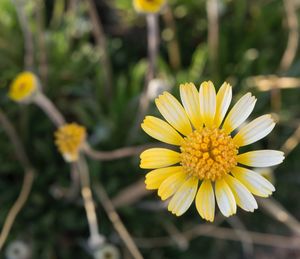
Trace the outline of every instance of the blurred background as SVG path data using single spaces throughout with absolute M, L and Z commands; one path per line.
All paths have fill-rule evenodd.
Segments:
M 89 145 L 98 150 L 107 151 L 129 147 L 137 147 L 127 157 L 109 161 L 87 158 L 92 188 L 100 183 L 107 193 L 108 197 L 144 258 L 300 258 L 300 202 L 299 142 L 300 138 L 300 57 L 298 49 L 300 0 L 190 0 L 170 0 L 156 17 L 158 32 L 151 35 L 149 15 L 136 13 L 130 0 L 0 0 L 0 107 L 15 128 L 35 172 L 32 188 L 24 206 L 16 218 L 0 253 L 0 258 L 93 258 L 87 244 L 89 229 L 80 192 L 71 198 L 66 194 L 72 187 L 74 181 L 70 169 L 56 149 L 53 134 L 56 128 L 36 105 L 18 105 L 7 98 L 8 87 L 17 74 L 28 69 L 39 76 L 44 93 L 62 113 L 68 122 L 76 122 L 87 127 Z M 276 190 L 271 200 L 259 200 L 259 209 L 252 213 L 246 213 L 239 209 L 236 216 L 226 219 L 217 214 L 214 224 L 208 224 L 201 219 L 194 206 L 181 217 L 177 218 L 167 211 L 154 192 L 146 191 L 143 183 L 145 171 L 139 168 L 140 145 L 150 144 L 154 141 L 140 130 L 139 123 L 145 114 L 157 114 L 152 100 L 162 91 L 168 90 L 178 97 L 178 87 L 180 83 L 193 82 L 198 86 L 203 80 L 212 80 L 217 89 L 225 80 L 232 84 L 235 101 L 249 90 L 259 99 L 251 117 L 271 112 L 277 120 L 277 126 L 267 138 L 251 146 L 252 149 L 263 148 L 282 149 L 286 154 L 286 160 L 279 167 L 261 172 L 275 184 Z M 0 231 L 22 187 L 24 170 L 17 160 L 14 149 L 1 124 L 0 129 Z M 100 233 L 118 250 L 122 258 L 134 258 L 103 208 L 103 200 L 99 199 L 95 190 L 95 201 Z M 159 40 L 157 52 L 148 56 L 149 40 Z

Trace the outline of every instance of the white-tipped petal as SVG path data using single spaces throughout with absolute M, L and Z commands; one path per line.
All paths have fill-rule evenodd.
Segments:
M 157 169 L 153 170 L 146 174 L 145 185 L 146 183 L 146 189 L 150 190 L 157 189 L 158 189 L 161 184 L 165 179 L 174 174 L 179 172 L 183 172 L 183 170 L 182 166 L 172 166 L 174 167 L 169 167 Z
M 230 111 L 225 120 L 223 126 L 224 130 L 229 134 L 230 133 L 238 127 L 246 120 L 253 110 L 256 102 L 256 98 L 249 93 L 247 93 L 236 103 Z
M 264 167 L 273 166 L 281 163 L 284 159 L 284 153 L 280 151 L 274 150 L 255 150 L 257 151 L 252 151 L 241 154 L 237 156 L 237 159 L 238 163 L 254 167 Z
M 194 177 L 189 177 L 184 183 L 176 192 L 174 196 L 172 198 L 168 206 L 168 210 L 170 211 L 177 216 L 181 216 L 184 212 L 185 213 L 192 203 L 195 197 L 198 185 L 198 179 Z
M 209 127 L 214 125 L 214 121 L 216 110 L 216 93 L 215 88 L 212 82 L 210 81 L 206 82 L 206 81 L 201 84 L 200 89 L 199 96 L 201 117 L 204 124 Z
M 184 183 L 186 178 L 186 173 L 182 171 L 180 171 L 170 176 L 163 181 L 158 190 L 158 195 L 162 198 L 160 199 L 165 200 L 172 196 Z
M 196 197 L 195 204 L 196 202 L 196 207 L 201 217 L 207 220 L 212 222 L 214 221 L 215 207 L 215 197 L 212 185 L 210 181 L 208 180 L 204 180 L 201 185 L 197 194 Z
M 141 153 L 140 158 L 141 158 L 140 167 L 146 169 L 151 169 L 165 167 L 176 164 L 180 161 L 180 155 L 179 153 L 172 150 L 167 149 L 163 148 L 150 148 L 152 149 L 148 149 Z
M 182 103 L 189 118 L 195 128 L 198 129 L 202 127 L 202 124 L 200 112 L 199 95 L 198 91 L 193 83 L 187 83 L 185 84 L 181 84 L 180 87 L 180 94 L 182 102 Z
M 154 138 L 163 142 L 174 145 L 181 145 L 183 139 L 179 133 L 171 126 L 166 122 L 158 118 L 151 116 L 146 116 L 141 126 L 144 131 L 149 135 Z
M 216 112 L 215 116 L 214 123 L 216 127 L 219 127 L 222 122 L 229 107 L 231 102 L 232 96 L 232 89 L 231 85 L 226 82 L 225 81 L 219 90 L 216 97 Z
M 217 180 L 215 186 L 215 191 L 217 203 L 219 208 L 221 212 L 224 216 L 228 217 L 236 213 L 236 202 L 233 194 L 230 188 L 226 182 L 225 183 L 224 179 L 220 179 L 222 180 Z
M 190 122 L 186 113 L 184 109 L 177 99 L 172 95 L 167 92 L 164 92 L 164 93 L 157 98 L 156 98 L 155 102 L 158 109 L 165 119 L 177 130 L 184 135 L 188 135 L 192 132 L 192 128 Z
M 251 170 L 241 167 L 235 167 L 232 171 L 232 173 L 236 179 L 237 178 L 241 183 L 243 183 L 249 191 L 255 195 L 262 197 L 267 197 L 272 194 L 275 190 L 275 188 L 269 181 L 259 174 Z
M 248 190 L 240 181 L 233 177 L 229 175 L 225 176 L 225 180 L 231 189 L 232 192 L 236 201 L 237 205 L 243 209 L 243 210 L 252 212 L 256 209 L 258 208 L 257 203 L 255 199 L 251 193 Z
M 275 123 L 272 118 L 271 115 L 264 115 L 257 118 L 241 128 L 238 133 L 237 133 L 233 139 L 236 145 L 239 146 L 243 146 L 248 145 L 257 141 L 263 138 L 270 133 L 273 129 L 275 125 Z

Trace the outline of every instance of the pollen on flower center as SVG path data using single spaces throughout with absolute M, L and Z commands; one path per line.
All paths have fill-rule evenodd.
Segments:
M 200 179 L 204 179 L 213 181 L 220 179 L 231 171 L 237 164 L 237 156 L 238 150 L 231 137 L 225 133 L 223 129 L 205 127 L 199 130 L 196 130 L 186 137 L 180 148 L 181 150 L 181 164 L 187 173 Z

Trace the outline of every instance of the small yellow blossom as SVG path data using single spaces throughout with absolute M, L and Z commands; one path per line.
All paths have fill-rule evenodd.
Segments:
M 58 129 L 55 133 L 55 144 L 57 145 L 58 149 L 63 156 L 64 158 L 67 162 L 72 162 L 78 160 L 80 150 L 85 141 L 86 137 L 86 129 L 82 126 L 79 125 L 75 123 L 71 123 L 63 126 Z
M 162 7 L 165 3 L 167 1 L 163 0 L 133 0 L 134 8 L 135 6 L 136 11 L 144 13 L 156 13 L 160 11 Z
M 176 146 L 178 150 L 163 148 L 153 148 L 145 150 L 140 156 L 141 162 L 140 167 L 146 169 L 153 169 L 146 176 L 146 189 L 158 189 L 158 194 L 162 200 L 170 199 L 168 207 L 169 211 L 178 216 L 186 212 L 195 199 L 196 208 L 201 217 L 209 221 L 214 221 L 216 202 L 222 214 L 227 217 L 236 213 L 238 205 L 242 210 L 253 212 L 257 207 L 257 203 L 253 195 L 264 197 L 271 195 L 275 190 L 274 186 L 266 179 L 248 167 L 267 167 L 279 164 L 285 159 L 283 152 L 272 150 L 257 150 L 244 153 L 240 152 L 240 148 L 253 143 L 263 138 L 271 132 L 275 125 L 271 115 L 267 114 L 259 117 L 242 126 L 255 107 L 256 98 L 249 93 L 245 94 L 228 112 L 232 97 L 232 87 L 226 82 L 222 85 L 217 93 L 212 82 L 202 82 L 199 91 L 192 82 L 180 85 L 181 104 L 171 93 L 165 92 L 155 100 L 156 105 L 165 120 L 147 115 L 141 126 L 146 133 L 157 140 Z
M 17 102 L 28 102 L 33 98 L 39 87 L 39 84 L 38 79 L 33 73 L 29 72 L 22 72 L 16 77 L 10 86 L 9 92 L 8 95 L 11 99 Z

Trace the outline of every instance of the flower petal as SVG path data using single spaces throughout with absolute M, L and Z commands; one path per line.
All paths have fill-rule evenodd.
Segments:
M 171 126 L 166 122 L 158 118 L 151 116 L 146 116 L 141 126 L 144 131 L 149 135 L 154 138 L 163 142 L 174 145 L 179 145 L 182 143 L 183 139 L 179 133 Z
M 202 126 L 200 111 L 199 96 L 199 94 L 194 84 L 192 83 L 187 83 L 185 84 L 181 84 L 180 87 L 180 94 L 183 105 L 188 116 L 194 127 L 197 129 L 201 128 Z
M 226 182 L 223 179 L 216 181 L 215 188 L 216 198 L 218 206 L 221 212 L 224 216 L 228 217 L 236 213 L 236 202 L 233 194 L 230 188 Z
M 163 94 L 158 97 L 155 101 L 156 105 L 160 112 L 167 121 L 177 130 L 181 133 L 185 135 L 187 135 L 192 132 L 192 128 L 189 121 L 188 117 L 184 109 L 177 99 L 173 96 L 167 92 L 164 92 Z
M 196 196 L 196 207 L 201 217 L 207 220 L 212 222 L 214 221 L 215 207 L 215 198 L 214 193 L 211 182 L 208 180 L 204 180 L 202 183 Z
M 212 82 L 210 81 L 206 81 L 201 84 L 200 89 L 199 95 L 200 105 L 200 111 L 203 123 L 207 126 L 213 126 L 215 114 L 216 112 L 216 95 L 215 88 Z
M 141 153 L 140 157 L 141 159 L 140 167 L 146 169 L 151 169 L 164 167 L 172 165 L 178 163 L 180 160 L 180 155 L 179 153 L 172 150 L 167 149 L 163 148 L 150 148 L 152 149 L 148 149 Z
M 244 146 L 255 142 L 263 138 L 271 132 L 275 125 L 275 123 L 272 118 L 271 115 L 267 114 L 259 117 L 249 123 L 240 129 L 233 139 L 236 145 L 239 146 Z
M 267 197 L 272 194 L 275 190 L 275 188 L 269 181 L 259 174 L 251 170 L 245 168 L 239 167 L 235 167 L 232 171 L 231 173 L 241 182 L 245 185 L 248 190 L 254 194 L 261 197 Z
M 256 102 L 256 98 L 249 93 L 247 93 L 236 103 L 230 111 L 225 120 L 223 126 L 224 129 L 228 134 L 241 125 L 248 117 L 251 113 L 254 107 Z
M 232 89 L 231 85 L 226 82 L 225 81 L 219 90 L 216 97 L 216 112 L 214 120 L 214 123 L 216 127 L 219 127 L 222 122 L 227 111 L 231 102 L 232 96 Z
M 258 208 L 257 202 L 256 201 L 253 196 L 243 184 L 238 180 L 230 175 L 225 176 L 225 180 L 229 186 L 230 187 L 235 199 L 238 206 L 247 211 L 253 212 L 254 210 Z
M 241 154 L 237 156 L 237 162 L 248 166 L 257 167 L 264 167 L 273 166 L 281 163 L 284 159 L 284 153 L 280 151 L 274 150 L 255 150 L 257 151 L 252 151 Z
M 198 185 L 198 179 L 194 177 L 189 177 L 184 183 L 176 192 L 174 196 L 172 198 L 168 206 L 168 210 L 170 211 L 177 216 L 180 216 L 187 211 L 193 201 L 195 197 Z
M 146 189 L 150 190 L 157 189 L 158 189 L 161 184 L 165 179 L 174 174 L 183 171 L 183 168 L 180 166 L 172 166 L 174 167 L 169 167 L 157 169 L 153 170 L 146 174 L 145 185 L 146 183 Z
M 178 188 L 184 184 L 187 175 L 183 170 L 181 171 L 176 173 L 170 176 L 166 179 L 163 181 L 158 190 L 158 195 L 160 196 L 162 200 L 166 200 L 167 199 L 175 193 L 178 189 Z

